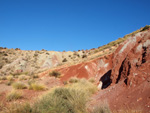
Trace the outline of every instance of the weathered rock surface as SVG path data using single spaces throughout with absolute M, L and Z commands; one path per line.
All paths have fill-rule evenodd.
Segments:
M 103 83 L 103 77 L 105 78 L 110 77 L 110 83 L 108 88 L 100 91 L 92 97 L 92 101 L 89 104 L 89 108 L 91 109 L 99 103 L 103 104 L 103 101 L 107 101 L 107 102 L 112 110 L 116 110 L 121 113 L 121 110 L 134 110 L 146 113 L 150 112 L 150 81 L 150 34 L 150 30 L 142 32 L 141 32 L 131 37 L 119 46 L 117 49 L 114 53 L 112 59 L 112 68 L 110 69 L 110 73 L 106 73 L 102 78 L 101 76 L 101 80 Z
M 119 46 L 117 50 L 115 51 L 112 62 L 113 62 L 112 67 L 111 77 L 112 81 L 113 84 L 117 83 L 121 81 L 124 81 L 125 84 L 129 86 L 132 86 L 138 84 L 147 79 L 150 75 L 150 69 L 149 71 L 150 65 L 150 31 L 144 31 L 146 32 L 141 32 L 132 37 L 131 37 Z

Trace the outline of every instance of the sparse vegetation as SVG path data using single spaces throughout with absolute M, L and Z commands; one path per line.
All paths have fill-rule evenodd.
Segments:
M 17 78 L 19 78 L 19 80 L 27 80 L 27 76 L 25 75 L 21 75 Z
M 88 95 L 90 95 L 96 92 L 97 91 L 97 87 L 95 85 L 83 78 L 81 79 L 80 79 L 78 83 L 71 84 L 70 87 L 74 89 L 81 89 L 85 91 Z
M 61 61 L 63 62 L 67 62 L 67 59 L 65 58 Z
M 12 85 L 14 89 L 26 89 L 27 87 L 24 83 L 18 82 L 14 83 Z
M 94 113 L 111 113 L 110 108 L 106 105 L 107 106 L 101 105 L 99 106 L 98 106 L 91 112 Z
M 7 80 L 9 81 L 13 81 L 13 76 L 9 75 L 11 76 L 7 76 Z
M 31 76 L 33 79 L 39 78 L 39 76 L 34 74 Z
M 53 89 L 52 91 L 45 95 L 34 103 L 32 106 L 32 108 L 30 104 L 17 105 L 17 103 L 14 107 L 14 105 L 4 111 L 8 111 L 5 113 L 9 113 L 10 111 L 13 113 L 86 113 L 87 111 L 86 104 L 89 98 L 89 96 L 94 92 L 90 90 L 92 89 L 90 88 L 95 89 L 96 86 L 95 86 L 91 83 L 84 79 L 80 79 L 78 83 L 70 84 L 69 86 L 65 87 L 61 87 Z M 11 93 L 14 95 L 12 96 L 8 96 L 8 101 L 10 101 L 18 99 L 22 97 L 23 96 L 19 93 L 15 91 L 15 93 Z
M 69 83 L 67 81 L 63 81 L 63 84 L 66 85 Z
M 89 82 L 94 83 L 95 81 L 96 80 L 92 77 L 88 79 Z
M 1 75 L 0 80 L 7 80 L 6 76 L 2 76 Z
M 144 31 L 150 29 L 150 26 L 148 25 L 147 25 L 140 31 Z
M 47 95 L 42 97 L 34 106 L 33 112 L 34 111 L 36 111 L 36 113 L 42 113 L 40 112 L 47 113 L 51 113 L 49 112 L 56 113 L 84 113 L 86 110 L 86 106 L 85 106 L 87 101 L 86 94 L 86 93 L 81 90 L 66 88 L 57 88 L 51 93 L 47 94 Z
M 3 113 L 33 113 L 32 110 L 31 105 L 28 103 L 24 103 L 22 104 L 18 103 L 14 103 L 12 104 L 8 107 L 5 107 L 5 108 Z
M 10 101 L 19 99 L 23 97 L 21 92 L 19 91 L 13 90 L 15 91 L 13 91 L 9 93 L 8 93 L 6 97 L 7 101 Z
M 13 81 L 9 81 L 5 83 L 5 84 L 9 86 L 13 84 Z
M 36 82 L 34 79 L 29 79 L 28 81 L 28 85 L 30 85 Z
M 30 90 L 40 91 L 41 90 L 45 90 L 46 88 L 44 85 L 35 83 L 31 83 L 29 87 Z
M 67 87 L 62 87 L 54 89 L 53 91 L 44 96 L 38 101 L 35 104 L 33 108 L 33 111 L 36 111 L 36 113 L 42 113 L 40 112 L 47 113 L 51 112 L 54 113 L 83 113 L 87 112 L 86 107 L 86 102 L 88 101 L 88 97 L 93 93 L 96 91 L 96 86 L 95 86 L 91 83 L 84 79 L 80 79 L 78 83 L 72 84 Z
M 80 80 L 76 77 L 73 77 L 69 79 L 69 83 L 76 83 Z
M 48 74 L 51 76 L 53 76 L 57 78 L 58 77 L 62 74 L 61 73 L 57 71 L 53 71 Z
M 82 58 L 87 58 L 87 55 L 85 53 L 83 56 L 82 54 Z

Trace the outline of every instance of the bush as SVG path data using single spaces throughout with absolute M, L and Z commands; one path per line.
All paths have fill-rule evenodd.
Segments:
M 82 54 L 82 58 L 87 58 L 87 55 L 85 53 L 83 56 Z
M 7 80 L 9 81 L 13 81 L 13 76 L 9 75 L 11 76 L 7 76 Z
M 14 90 L 15 91 L 13 91 L 8 94 L 7 95 L 6 97 L 7 101 L 17 100 L 18 99 L 22 98 L 22 93 Z
M 65 58 L 61 61 L 63 62 L 67 62 L 67 59 Z
M 32 78 L 39 78 L 39 76 L 37 75 L 32 75 Z
M 58 71 L 53 71 L 48 74 L 51 76 L 53 76 L 57 78 L 58 77 L 61 75 Z
M 111 113 L 110 108 L 107 106 L 98 106 L 91 112 L 94 113 Z
M 96 80 L 92 77 L 93 78 L 88 79 L 89 82 L 94 83 L 95 81 Z
M 45 90 L 47 88 L 43 85 L 35 83 L 31 83 L 31 85 L 29 87 L 30 90 L 40 91 L 41 90 Z
M 27 80 L 27 76 L 25 75 L 20 75 L 19 78 L 19 80 Z
M 63 84 L 66 85 L 69 83 L 67 81 L 63 81 Z
M 81 90 L 77 89 L 65 88 L 56 88 L 53 92 L 48 94 L 44 96 L 37 102 L 35 104 L 33 108 L 33 111 L 37 113 L 85 113 L 86 111 L 86 106 L 85 106 L 87 101 L 86 94 L 86 93 Z
M 73 77 L 69 79 L 69 83 L 76 83 L 80 80 L 76 77 Z
M 150 27 L 149 25 L 147 25 L 140 31 L 144 31 L 149 29 Z
M 19 82 L 18 82 L 17 83 L 13 83 L 12 85 L 14 89 L 24 89 L 28 87 L 23 83 Z
M 82 79 L 77 82 L 77 83 L 69 85 L 68 87 L 64 88 L 65 87 L 55 89 L 51 92 L 44 96 L 38 101 L 34 104 L 33 108 L 33 112 L 36 113 L 85 113 L 87 112 L 86 107 L 86 102 L 87 102 L 89 97 L 95 90 L 96 86 L 89 82 L 85 79 Z M 94 91 L 93 90 L 94 88 Z
M 2 76 L 1 78 L 0 76 L 0 80 L 6 80 L 8 79 L 4 76 Z
M 87 113 L 86 104 L 89 99 L 90 94 L 94 93 L 93 92 L 93 88 L 94 90 L 96 86 L 95 86 L 91 83 L 85 79 L 82 79 L 77 82 L 78 83 L 68 85 L 67 87 L 61 87 L 53 89 L 51 92 L 43 96 L 32 105 L 32 108 L 29 104 L 25 105 L 21 105 L 15 106 L 13 108 L 9 108 L 7 109 L 12 112 L 6 112 L 8 113 Z M 93 113 L 95 113 L 94 110 Z M 32 84 L 31 85 L 32 87 Z
M 34 79 L 29 79 L 28 81 L 28 85 L 30 85 L 36 82 Z
M 89 96 L 97 91 L 97 89 L 96 85 L 95 85 L 83 78 L 84 79 L 80 79 L 78 83 L 74 84 L 71 84 L 70 87 L 74 89 L 80 89 L 87 93 Z
M 13 81 L 9 81 L 5 83 L 5 84 L 9 86 L 13 84 Z
M 30 104 L 28 103 L 22 104 L 18 103 L 14 103 L 12 104 L 8 107 L 5 107 L 4 112 L 5 113 L 32 113 L 32 109 Z

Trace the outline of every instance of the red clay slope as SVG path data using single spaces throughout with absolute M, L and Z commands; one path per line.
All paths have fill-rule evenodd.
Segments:
M 97 81 L 101 80 L 103 83 L 103 87 L 101 88 L 105 89 L 100 91 L 93 97 L 93 100 L 90 105 L 93 106 L 98 105 L 96 104 L 102 100 L 107 100 L 109 104 L 112 109 L 116 109 L 118 110 L 127 107 L 134 109 L 133 108 L 138 106 L 139 109 L 143 109 L 145 113 L 150 111 L 150 30 L 146 30 L 148 31 L 139 32 L 134 36 L 130 37 L 118 47 L 116 51 L 112 54 L 105 57 L 98 58 L 94 60 L 88 62 L 75 65 L 68 67 L 62 68 L 57 71 L 60 71 L 63 75 L 62 79 L 60 80 L 64 81 L 68 80 L 70 77 L 75 76 L 79 78 L 87 78 L 94 77 Z
M 105 57 L 98 58 L 94 60 L 88 62 L 82 63 L 68 67 L 62 68 L 57 71 L 59 71 L 65 76 L 61 77 L 61 81 L 65 81 L 72 77 L 75 77 L 73 76 L 80 78 L 87 78 L 87 79 L 91 77 L 94 77 L 96 81 L 100 81 L 99 80 L 106 72 L 112 68 L 112 64 L 111 59 L 112 59 L 112 55 L 107 55 L 109 56 Z
M 150 112 L 150 30 L 142 32 L 141 32 L 130 38 L 120 45 L 115 52 L 112 59 L 112 67 L 111 74 L 109 74 L 111 82 L 112 82 L 110 86 L 107 89 L 99 91 L 96 95 L 91 98 L 93 99 L 90 104 L 91 108 L 104 100 L 108 102 L 109 105 L 112 110 L 131 109 L 138 109 L 143 110 L 144 113 L 146 113 Z

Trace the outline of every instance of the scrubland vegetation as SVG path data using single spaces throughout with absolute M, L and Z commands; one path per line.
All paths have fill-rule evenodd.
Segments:
M 94 107 L 92 111 L 90 110 L 89 112 L 87 104 L 90 100 L 90 98 L 92 95 L 92 94 L 96 93 L 97 89 L 96 85 L 95 84 L 95 79 L 93 78 L 91 78 L 87 80 L 83 78 L 81 79 L 75 77 L 71 77 L 68 81 L 67 80 L 65 86 L 60 87 L 56 87 L 52 89 L 47 93 L 43 95 L 39 98 L 32 104 L 31 104 L 27 102 L 21 104 L 17 103 L 13 103 L 8 107 L 2 107 L 2 105 L 1 104 L 1 109 L 4 111 L 1 113 L 110 113 L 112 112 L 111 111 L 108 105 L 104 103 L 95 107 Z M 27 88 L 27 85 L 24 84 L 20 82 L 17 82 L 12 84 L 13 88 L 17 90 L 15 90 L 12 91 L 6 95 L 6 100 L 9 102 L 24 98 L 23 97 L 23 95 L 22 91 L 21 91 L 16 89 L 21 89 Z M 28 83 L 28 89 L 37 91 L 41 90 L 45 90 L 46 88 L 44 85 L 38 84 L 34 81 L 36 80 L 29 80 Z M 136 110 L 132 110 L 128 109 L 126 113 L 142 113 L 138 111 L 134 112 L 132 112 Z M 114 111 L 111 113 L 117 113 L 118 112 Z
M 89 112 L 87 110 L 86 104 L 89 100 L 89 97 L 97 91 L 97 86 L 85 79 L 80 79 L 74 78 L 79 82 L 72 82 L 63 87 L 57 87 L 53 89 L 46 94 L 41 97 L 35 101 L 35 103 L 31 105 L 32 104 L 27 103 L 20 105 L 13 105 L 10 107 L 4 110 L 5 113 L 11 112 L 14 113 L 85 113 Z M 19 99 L 22 97 L 22 94 L 16 90 L 7 95 L 7 100 L 10 101 L 14 100 Z M 42 88 L 40 87 L 37 88 L 37 83 L 36 85 L 36 89 L 40 89 Z M 35 86 L 32 84 L 30 85 L 34 88 Z M 17 85 L 18 87 L 18 82 Z M 20 87 L 20 82 L 19 85 Z

